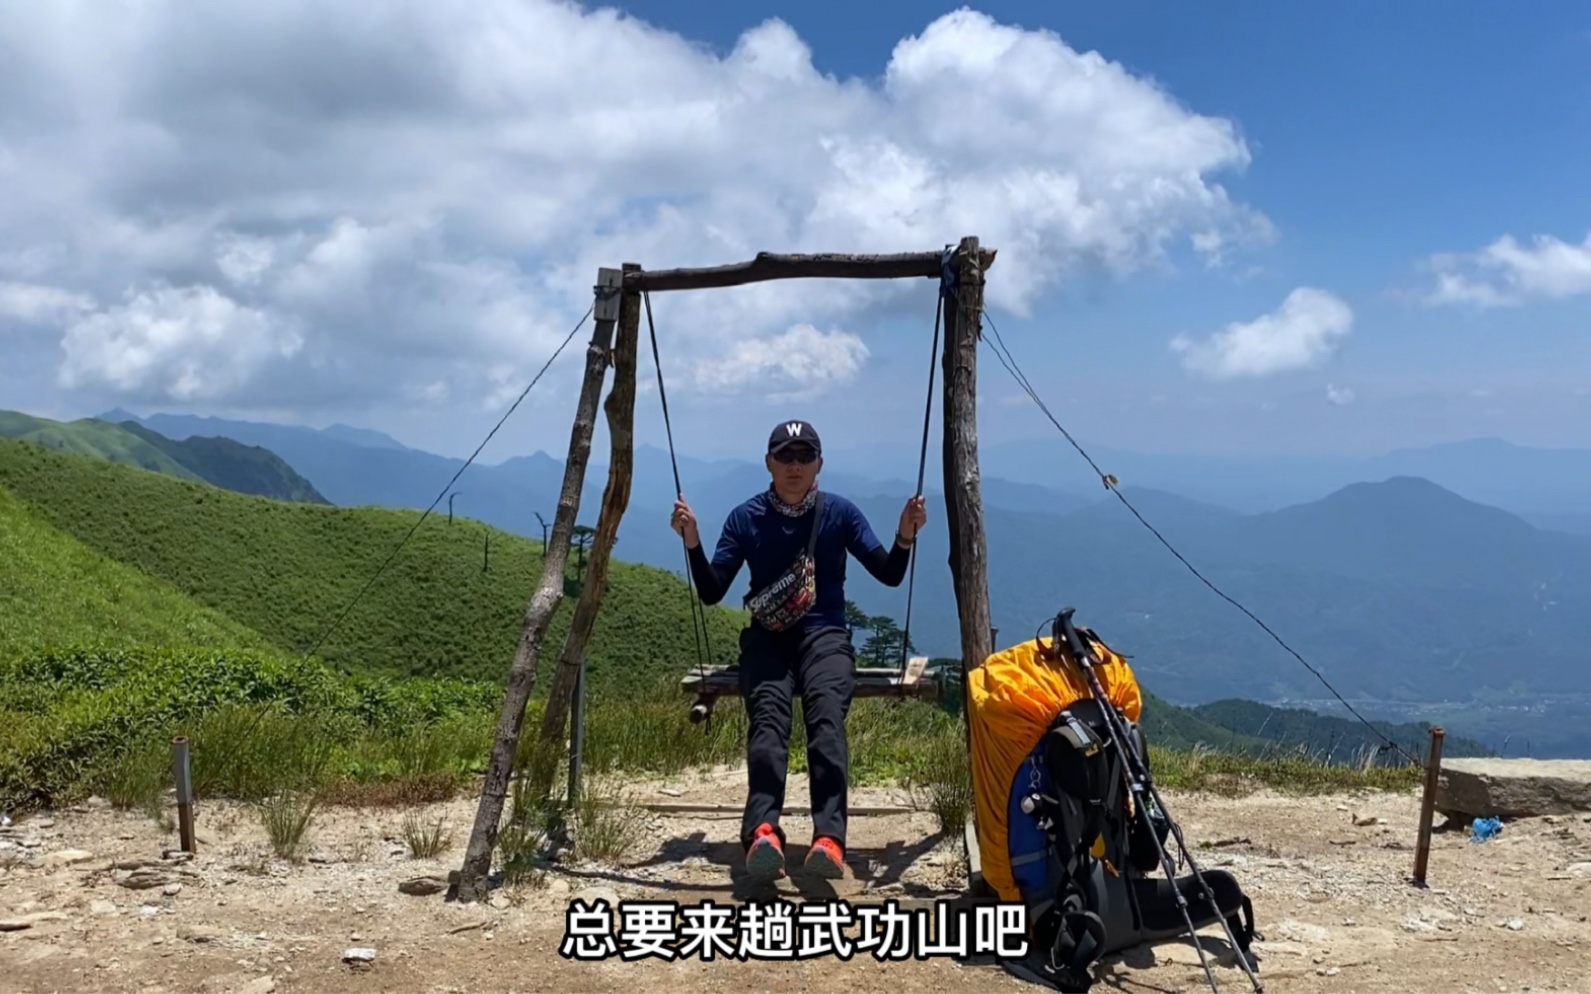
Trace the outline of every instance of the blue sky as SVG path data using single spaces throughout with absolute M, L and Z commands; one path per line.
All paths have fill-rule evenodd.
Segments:
M 1247 171 L 1220 177 L 1234 195 L 1262 209 L 1279 228 L 1279 240 L 1250 260 L 1264 272 L 1245 280 L 1210 277 L 1198 269 L 1084 286 L 1054 295 L 1039 320 L 994 319 L 1032 380 L 1076 371 L 1126 403 L 1106 403 L 1100 417 L 1066 413 L 1066 382 L 1044 382 L 1039 390 L 1069 429 L 1084 424 L 1092 437 L 1150 449 L 1373 452 L 1396 446 L 1483 435 L 1547 446 L 1591 447 L 1591 401 L 1576 392 L 1591 384 L 1591 295 L 1501 309 L 1423 308 L 1400 298 L 1426 288 L 1419 261 L 1437 252 L 1478 250 L 1508 232 L 1524 241 L 1540 233 L 1575 244 L 1591 234 L 1591 206 L 1584 180 L 1591 170 L 1591 9 L 1578 4 L 1166 4 L 989 2 L 976 7 L 1004 22 L 1057 31 L 1074 49 L 1091 49 L 1159 82 L 1187 107 L 1235 120 L 1255 155 Z M 1357 316 L 1350 341 L 1321 368 L 1221 390 L 1188 380 L 1163 342 L 1179 330 L 1199 335 L 1271 310 L 1293 285 L 1321 286 L 1346 298 Z M 746 3 L 628 3 L 622 8 L 727 51 L 740 33 L 766 17 L 783 17 L 811 44 L 819 69 L 844 76 L 875 77 L 895 42 L 955 4 Z M 1025 404 L 991 413 L 998 431 L 1050 437 L 1041 414 Z M 985 352 L 982 383 L 1004 396 L 1012 388 L 1004 370 Z M 1359 410 L 1343 410 L 1326 402 L 1327 383 L 1353 388 Z M 1192 421 L 1157 414 L 1173 397 L 1194 408 Z
M 650 27 L 618 30 L 593 17 L 504 0 L 476 19 L 471 8 L 318 25 L 302 10 L 245 4 L 219 12 L 168 2 L 139 36 L 44 15 L 0 26 L 0 39 L 35 57 L 0 80 L 0 170 L 25 197 L 0 211 L 0 387 L 6 406 L 71 417 L 115 406 L 378 427 L 422 448 L 467 453 L 568 328 L 594 265 L 726 262 L 825 234 L 828 250 L 866 248 L 906 221 L 876 205 L 896 192 L 885 180 L 801 179 L 841 161 L 823 142 L 842 135 L 858 161 L 888 171 L 880 136 L 946 175 L 979 168 L 998 178 L 970 222 L 940 199 L 920 226 L 941 236 L 1034 230 L 1077 251 L 1074 268 L 1026 301 L 1029 312 L 991 311 L 1002 336 L 1068 429 L 1099 444 L 1167 452 L 1362 452 L 1484 435 L 1542 446 L 1591 447 L 1591 198 L 1591 9 L 1575 4 L 979 4 L 996 24 L 1060 36 L 1037 46 L 1048 68 L 1087 51 L 1124 67 L 1129 81 L 1068 118 L 1073 83 L 1025 94 L 1023 71 L 985 72 L 965 53 L 998 37 L 992 25 L 943 33 L 934 52 L 951 66 L 941 91 L 919 76 L 895 94 L 878 92 L 896 45 L 958 8 L 923 4 L 626 3 Z M 786 287 L 779 296 L 655 298 L 678 445 L 699 454 L 752 453 L 772 422 L 799 412 L 819 424 L 834 445 L 916 441 L 934 304 L 926 283 L 898 298 L 862 303 Z M 1276 312 L 1299 287 L 1326 293 L 1302 318 L 1330 322 L 1330 306 L 1346 306 L 1352 323 L 1310 355 L 1223 380 L 1189 370 L 1171 346 Z M 1234 146 L 1187 169 L 1171 153 L 1120 153 L 1142 182 L 1118 196 L 1109 191 L 1112 149 L 1057 133 L 1057 120 L 1108 129 L 1151 80 L 1182 114 L 1232 125 Z M 1023 214 L 1048 209 L 1031 177 L 1071 169 L 1099 184 L 1090 193 L 1123 217 L 1161 184 L 1197 176 L 1182 200 L 1101 235 L 1069 235 L 1082 213 L 1023 228 Z M 581 358 L 569 350 L 487 456 L 564 449 Z M 1216 187 L 1269 224 L 1273 239 L 1231 249 L 1210 269 L 1188 245 L 1207 217 L 1196 202 Z M 1059 438 L 985 350 L 981 379 L 984 438 Z M 1483 270 L 1453 264 L 1471 298 L 1432 304 L 1432 256 L 1477 254 L 1508 235 L 1520 245 L 1519 265 Z M 1161 224 L 1172 232 L 1169 255 L 1105 274 L 1089 254 Z M 868 100 L 805 76 L 788 98 L 758 88 L 788 69 L 803 43 L 817 72 L 868 87 Z M 990 279 L 1008 289 L 1051 261 L 1008 246 Z M 198 23 L 216 40 L 212 57 L 160 55 Z M 1476 303 L 1511 273 L 1534 279 L 1508 303 Z M 663 443 L 654 394 L 642 395 L 641 441 Z M 794 354 L 855 363 L 845 376 L 800 368 Z M 735 105 L 713 96 L 737 85 L 758 110 L 734 124 Z M 977 140 L 955 148 L 929 133 L 939 126 L 968 128 Z M 97 100 L 114 70 L 132 74 L 121 100 Z M 711 136 L 669 145 L 664 117 Z M 757 39 L 754 72 L 734 60 L 747 31 Z M 1564 242 L 1556 255 L 1531 255 L 1542 235 Z M 755 332 L 738 360 L 710 359 Z M 763 30 L 769 17 L 787 22 L 795 37 Z M 714 172 L 723 147 L 742 157 Z M 782 128 L 777 112 L 812 120 Z

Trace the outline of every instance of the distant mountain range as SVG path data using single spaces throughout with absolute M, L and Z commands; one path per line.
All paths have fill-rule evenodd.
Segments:
M 287 501 L 324 504 L 330 503 L 304 478 L 269 449 L 225 437 L 190 437 L 178 440 L 149 429 L 129 416 L 118 421 L 105 418 L 60 422 L 10 411 L 0 411 L 0 436 L 33 442 L 58 451 L 89 455 L 243 493 Z
M 1228 481 L 1264 478 L 1247 503 L 1325 478 L 1326 459 L 1282 488 L 1280 468 L 1308 461 L 1101 460 L 1126 478 L 1121 493 L 1200 574 L 1248 609 L 1346 697 L 1382 701 L 1525 700 L 1544 693 L 1591 693 L 1591 611 L 1591 538 L 1550 530 L 1472 497 L 1475 489 L 1507 492 L 1513 484 L 1491 478 L 1484 467 L 1510 468 L 1552 494 L 1560 517 L 1579 484 L 1572 469 L 1584 462 L 1591 480 L 1591 454 L 1518 449 L 1484 442 L 1336 463 L 1332 473 L 1372 464 L 1401 470 L 1373 480 L 1350 480 L 1294 504 L 1257 511 L 1211 499 L 1225 492 L 1220 472 L 1210 471 L 1192 496 L 1148 483 L 1189 478 L 1224 464 Z M 1280 701 L 1329 696 L 1320 679 L 1261 627 L 1201 581 L 1110 493 L 1089 495 L 995 474 L 1043 464 L 1027 452 L 1014 464 L 989 445 L 983 482 L 993 615 L 1003 644 L 1032 636 L 1061 606 L 1072 605 L 1168 699 L 1189 704 L 1234 697 Z M 386 435 L 342 426 L 320 429 L 158 414 L 138 422 L 174 440 L 219 435 L 272 450 L 335 504 L 426 507 L 462 461 L 410 449 Z M 470 468 L 457 484 L 456 512 L 537 539 L 552 518 L 563 469 L 561 460 L 539 453 Z M 684 554 L 666 519 L 674 488 L 666 451 L 638 447 L 632 495 L 615 555 L 681 572 Z M 957 627 L 937 466 L 929 467 L 931 521 L 919 551 L 911 635 L 920 651 L 957 655 Z M 834 454 L 823 485 L 857 500 L 886 542 L 915 477 L 916 468 Z M 766 486 L 766 471 L 757 462 L 680 458 L 680 475 L 712 543 L 730 507 Z M 884 590 L 854 566 L 848 594 L 865 611 L 905 620 L 906 589 Z M 599 446 L 587 473 L 580 521 L 593 524 L 607 472 Z M 1409 468 L 1421 466 L 1474 478 L 1466 497 Z M 1464 451 L 1490 454 L 1466 471 Z
M 1591 534 L 1591 450 L 1525 448 L 1494 437 L 1395 450 L 1371 457 L 1295 456 L 1219 457 L 1184 454 L 1145 454 L 1086 444 L 1093 460 L 1128 486 L 1158 489 L 1253 514 L 1305 502 L 1355 483 L 1405 476 L 1421 477 L 1476 502 L 1510 510 L 1540 527 Z M 984 473 L 1014 481 L 1068 489 L 1097 489 L 1099 484 L 1086 463 L 1058 436 L 1046 443 L 995 443 L 979 449 Z

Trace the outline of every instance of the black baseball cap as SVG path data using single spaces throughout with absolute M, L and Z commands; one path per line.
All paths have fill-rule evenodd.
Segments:
M 808 444 L 816 454 L 821 455 L 821 444 L 818 434 L 809 422 L 798 420 L 792 420 L 778 424 L 770 435 L 768 449 L 770 455 L 794 444 Z

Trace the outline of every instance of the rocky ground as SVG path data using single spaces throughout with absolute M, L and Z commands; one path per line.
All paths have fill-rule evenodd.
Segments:
M 244 992 L 715 991 L 1039 991 L 986 962 L 883 961 L 870 952 L 783 962 L 578 960 L 561 956 L 569 903 L 574 897 L 728 903 L 754 895 L 738 874 L 735 814 L 674 813 L 649 815 L 629 856 L 616 861 L 565 865 L 538 881 L 497 892 L 487 903 L 463 906 L 438 893 L 404 894 L 399 885 L 456 869 L 475 811 L 472 798 L 416 813 L 446 820 L 454 845 L 436 859 L 413 859 L 402 842 L 403 811 L 328 809 L 317 813 L 300 863 L 275 859 L 252 809 L 206 804 L 198 814 L 199 854 L 188 860 L 163 856 L 177 841 L 147 817 L 94 804 L 16 820 L 0 829 L 0 981 L 8 991 Z M 1290 798 L 1265 793 L 1236 800 L 1168 793 L 1167 799 L 1204 866 L 1231 869 L 1251 894 L 1263 940 L 1257 944 L 1266 991 L 1589 991 L 1591 981 L 1591 814 L 1512 821 L 1490 842 L 1470 843 L 1464 830 L 1436 833 L 1426 890 L 1408 884 L 1418 824 L 1415 796 Z M 850 858 L 853 875 L 830 885 L 796 876 L 779 887 L 789 899 L 840 895 L 856 906 L 895 898 L 905 908 L 952 896 L 965 881 L 959 843 L 933 838 L 934 818 L 918 813 L 854 818 Z M 1128 952 L 1102 965 L 1100 989 L 1163 992 L 1209 989 L 1194 947 L 1180 941 Z M 720 770 L 643 786 L 646 800 L 738 804 L 739 773 Z M 1253 989 L 1228 958 L 1214 968 L 1222 992 Z M 792 859 L 800 859 L 811 827 L 804 817 L 788 817 Z M 881 791 L 856 791 L 852 804 L 899 805 L 906 799 Z M 790 804 L 805 803 L 805 781 L 792 778 Z M 1215 928 L 1207 945 L 1218 961 L 1224 944 Z

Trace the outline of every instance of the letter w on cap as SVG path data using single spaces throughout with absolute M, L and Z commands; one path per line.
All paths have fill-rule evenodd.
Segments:
M 789 434 L 793 436 L 799 436 L 801 432 L 802 427 L 800 423 L 788 423 L 785 428 Z

